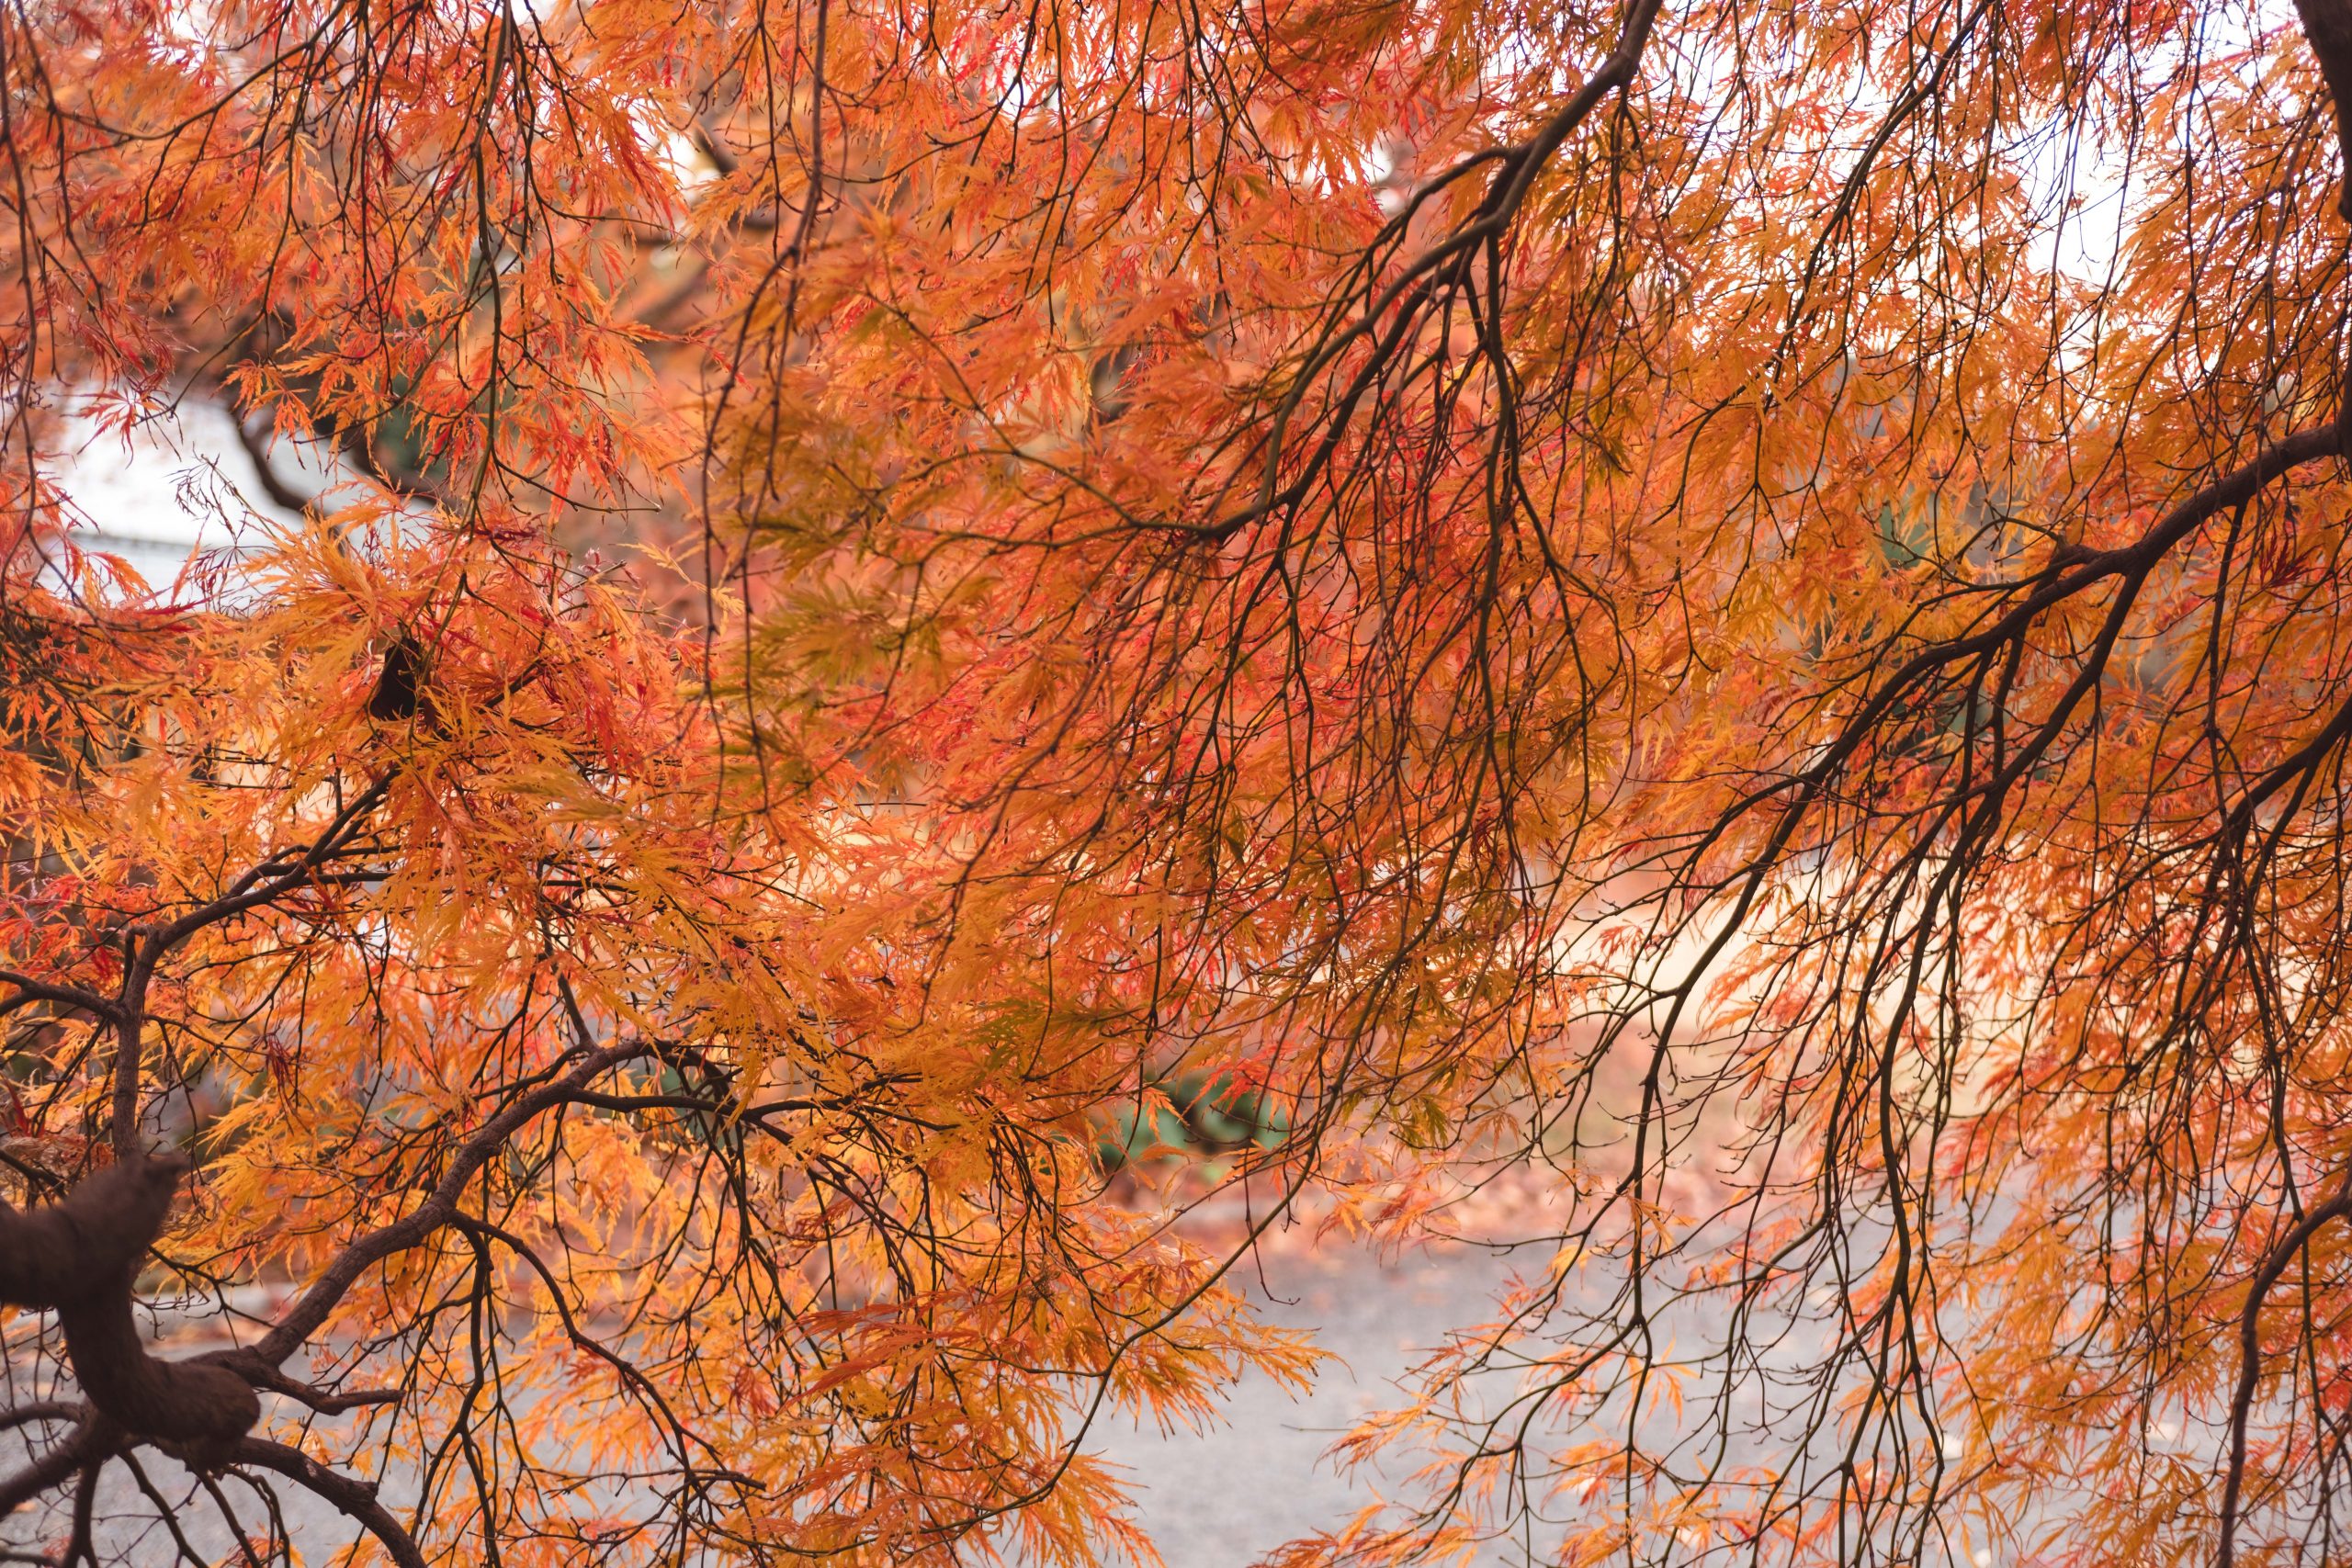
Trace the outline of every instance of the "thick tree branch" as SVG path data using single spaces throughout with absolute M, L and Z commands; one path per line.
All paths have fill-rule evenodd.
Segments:
M 2352 112 L 2352 0 L 2297 0 L 2297 9 L 2306 37 L 2316 56 L 2335 107 L 2339 143 L 2346 183 L 2338 202 L 2340 214 L 2352 220 L 2352 118 L 2346 118 Z
M 74 1401 L 48 1400 L 32 1402 L 0 1412 L 0 1431 L 39 1422 L 85 1420 L 92 1413 L 86 1404 Z
M 346 1393 L 331 1393 L 289 1376 L 281 1370 L 260 1359 L 243 1348 L 212 1351 L 191 1360 L 226 1367 L 256 1389 L 288 1397 L 320 1415 L 334 1416 L 362 1408 L 399 1403 L 402 1393 L 396 1388 L 364 1389 Z
M 225 1367 L 198 1362 L 164 1362 L 148 1355 L 132 1316 L 131 1294 L 136 1274 L 169 1211 L 177 1181 L 191 1168 L 185 1156 L 171 1153 L 122 1161 L 85 1177 L 61 1201 L 24 1211 L 0 1204 L 0 1303 L 56 1313 L 80 1391 L 97 1412 L 128 1435 L 155 1441 L 198 1469 L 217 1466 L 221 1451 L 259 1420 L 259 1400 L 247 1382 Z
M 28 1002 L 40 1001 L 86 1012 L 104 1020 L 112 1020 L 116 1013 L 113 1002 L 82 987 L 60 982 L 45 981 L 8 969 L 0 969 L 0 983 L 15 987 L 17 994 L 0 1003 L 0 1013 Z

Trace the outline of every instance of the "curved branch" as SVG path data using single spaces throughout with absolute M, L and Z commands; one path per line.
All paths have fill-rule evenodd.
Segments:
M 379 1501 L 375 1484 L 328 1468 L 296 1449 L 265 1439 L 247 1438 L 234 1445 L 230 1457 L 236 1465 L 266 1470 L 288 1478 L 337 1509 L 374 1536 L 401 1568 L 425 1568 L 425 1558 L 413 1538 Z
M 1413 207 L 1385 222 L 1361 259 L 1368 298 L 1352 322 L 1342 324 L 1344 299 L 1356 294 L 1352 286 L 1327 315 L 1315 345 L 1270 418 L 1256 499 L 1202 524 L 1160 519 L 1140 525 L 1147 531 L 1189 536 L 1212 544 L 1295 504 L 1307 494 L 1336 456 L 1352 414 L 1385 366 L 1405 346 L 1415 315 L 1460 284 L 1481 250 L 1507 235 L 1543 169 L 1564 143 L 1608 96 L 1633 85 L 1658 13 L 1660 0 L 1634 0 L 1616 46 L 1566 104 L 1516 146 L 1476 155 L 1455 170 L 1494 159 L 1500 164 L 1494 181 L 1468 220 L 1416 258 L 1385 288 L 1372 293 L 1372 258 L 1408 231 Z M 1374 339 L 1369 363 L 1357 372 L 1319 421 L 1323 431 L 1289 482 L 1281 482 L 1280 468 L 1291 428 L 1317 381 L 1356 343 Z
M 656 1407 L 673 1435 L 674 1450 L 682 1466 L 692 1465 L 686 1446 L 691 1440 L 717 1457 L 717 1447 L 684 1425 L 662 1393 L 638 1367 L 588 1334 L 580 1325 L 556 1274 L 525 1239 L 488 1221 L 459 1213 L 452 1223 L 463 1232 L 500 1242 L 525 1262 L 543 1282 L 571 1343 L 575 1348 L 612 1368 L 622 1382 Z
M 342 1251 L 277 1325 L 247 1352 L 222 1359 L 233 1368 L 247 1355 L 271 1367 L 279 1366 L 317 1332 L 368 1268 L 415 1245 L 454 1222 L 458 1199 L 475 1174 L 502 1150 L 517 1129 L 545 1110 L 571 1101 L 589 1081 L 617 1064 L 651 1053 L 650 1043 L 633 1042 L 592 1051 L 572 1070 L 513 1101 L 458 1148 L 442 1178 L 424 1201 L 405 1215 L 356 1238 Z
M 289 1376 L 277 1367 L 261 1360 L 243 1348 L 211 1351 L 190 1360 L 226 1367 L 257 1390 L 280 1394 L 320 1415 L 334 1416 L 367 1407 L 397 1404 L 403 1395 L 397 1388 L 363 1389 L 347 1393 L 332 1393 Z
M 1913 656 L 1866 698 L 1811 766 L 1770 782 L 1729 807 L 1698 847 L 1704 852 L 1748 811 L 1779 795 L 1795 793 L 1768 850 L 1753 863 L 1759 868 L 1778 852 L 1815 793 L 1834 778 L 1885 718 L 1902 705 L 1920 681 L 1946 668 L 1998 650 L 2019 637 L 2050 610 L 2109 577 L 2142 581 L 2172 548 L 2215 516 L 2244 502 L 2298 466 L 2339 454 L 2337 426 L 2334 423 L 2300 430 L 2264 448 L 2250 461 L 2190 494 L 2133 544 L 2108 550 L 2075 550 L 2054 561 L 2028 596 L 1982 631 L 1939 641 Z
M 120 998 L 110 1013 L 119 1040 L 111 1105 L 112 1140 L 119 1160 L 131 1159 L 139 1150 L 138 1100 L 142 1070 L 146 987 L 162 958 L 196 932 L 210 925 L 266 904 L 317 880 L 325 863 L 347 849 L 354 834 L 388 792 L 397 771 L 386 770 L 345 805 L 313 841 L 276 852 L 241 874 L 223 895 L 161 925 L 136 925 L 124 930 L 125 964 Z
M 82 1402 L 49 1400 L 28 1403 L 0 1413 L 0 1432 L 38 1422 L 86 1419 L 91 1414 L 90 1407 Z
M 260 485 L 270 501 L 285 510 L 300 514 L 315 503 L 319 496 L 300 491 L 278 472 L 272 459 L 268 434 L 254 428 L 246 413 L 232 407 L 230 417 L 239 445 L 254 468 Z

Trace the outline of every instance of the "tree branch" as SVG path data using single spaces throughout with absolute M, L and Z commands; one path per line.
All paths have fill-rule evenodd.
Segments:
M 2296 0 L 2296 7 L 2306 37 L 2312 49 L 2335 107 L 2340 152 L 2344 159 L 2345 186 L 2339 199 L 2339 213 L 2352 220 L 2352 118 L 2346 118 L 2352 112 L 2352 0 Z
M 132 1316 L 131 1294 L 136 1274 L 168 1213 L 179 1179 L 191 1168 L 187 1158 L 175 1152 L 119 1162 L 87 1176 L 58 1202 L 25 1211 L 0 1203 L 0 1303 L 57 1313 L 76 1381 L 91 1406 L 127 1435 L 154 1440 L 198 1470 L 216 1466 L 222 1446 L 243 1435 L 259 1418 L 259 1401 L 247 1381 L 216 1363 L 162 1361 L 148 1354 Z
M 300 514 L 312 505 L 317 497 L 296 489 L 277 473 L 270 457 L 269 444 L 262 433 L 253 428 L 247 417 L 232 407 L 229 411 L 238 442 L 254 467 L 259 482 L 269 499 L 283 509 Z
M 101 1416 L 96 1415 L 22 1471 L 0 1480 L 0 1518 L 76 1474 L 84 1466 L 116 1451 L 120 1435 Z
M 2215 1568 L 2233 1568 L 2236 1532 L 2247 1459 L 2249 1421 L 2260 1375 L 2259 1314 L 2268 1292 L 2322 1228 L 2339 1218 L 2352 1217 L 2352 1173 L 2347 1173 L 2344 1182 L 2331 1198 L 2310 1210 L 2266 1256 L 2250 1281 L 2240 1323 L 2241 1365 L 2231 1404 L 2229 1457 L 2225 1472 Z
M 133 1157 L 139 1149 L 138 1100 L 143 1065 L 144 999 L 147 984 L 161 959 L 192 934 L 209 925 L 276 900 L 313 880 L 322 865 L 348 845 L 353 833 L 386 795 L 396 771 L 388 769 L 343 807 L 311 843 L 277 852 L 242 874 L 226 893 L 158 927 L 132 926 L 124 932 L 125 965 L 120 996 L 110 1013 L 119 1039 L 111 1107 L 113 1145 L 119 1162 Z M 285 858 L 299 847 L 300 852 L 289 866 Z
M 0 1413 L 0 1432 L 38 1422 L 86 1419 L 91 1413 L 89 1406 L 80 1402 L 50 1400 L 31 1402 Z
M 379 1502 L 375 1484 L 332 1470 L 295 1449 L 265 1439 L 247 1438 L 235 1445 L 231 1460 L 237 1465 L 269 1471 L 287 1477 L 331 1505 L 374 1535 L 400 1568 L 425 1568 L 425 1558 L 413 1538 Z
M 458 1149 L 443 1177 L 422 1204 L 401 1217 L 353 1240 L 334 1259 L 284 1317 L 247 1354 L 278 1367 L 322 1327 L 344 1296 L 369 1266 L 418 1244 L 453 1221 L 458 1198 L 480 1168 L 496 1156 L 517 1129 L 545 1110 L 568 1102 L 594 1077 L 621 1063 L 650 1053 L 650 1043 L 635 1041 L 593 1051 L 569 1073 L 521 1097 L 489 1120 Z
M 40 980 L 10 969 L 0 969 L 0 983 L 17 987 L 17 995 L 0 1004 L 0 1013 L 29 1001 L 44 1001 L 90 1013 L 103 1020 L 111 1021 L 115 1016 L 115 1004 L 102 996 L 72 984 Z

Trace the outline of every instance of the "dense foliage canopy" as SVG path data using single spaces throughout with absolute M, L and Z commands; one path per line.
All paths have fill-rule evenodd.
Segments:
M 1240 1367 L 1310 1376 L 1313 1348 L 1255 1320 L 1233 1269 L 1296 1211 L 1408 1240 L 1492 1179 L 1538 1183 L 1547 1217 L 1496 1318 L 1424 1367 L 1415 1399 L 1348 1439 L 1425 1462 L 1419 1483 L 1290 1561 L 2333 1562 L 2352 1551 L 2351 618 L 2346 479 L 2352 6 L 1847 0 L 1250 0 L 1246 3 L 509 0 L 45 0 L 0 10 L 0 410 L 6 426 L 0 960 L 12 1198 L 0 1235 L 11 1357 L 58 1356 L 80 1392 L 15 1407 L 28 1458 L 0 1502 L 55 1499 L 58 1561 L 86 1555 L 96 1487 L 126 1468 L 165 1521 L 174 1486 L 235 1514 L 220 1471 L 318 1495 L 396 1562 L 1093 1561 L 1148 1552 L 1087 1433 L 1121 1412 L 1202 1420 Z M 148 595 L 74 547 L 67 434 L 162 418 L 183 398 L 224 400 L 294 525 Z M 1170 1084 L 1214 1084 L 1261 1121 L 1190 1187 L 1113 1180 L 1104 1132 L 1173 1115 Z M 225 1301 L 257 1282 L 292 1291 L 230 1351 L 158 1361 L 125 1323 L 134 1285 Z M 307 444 L 337 454 L 345 481 L 315 499 L 275 466 Z M 1225 1233 L 1170 1218 L 1211 1175 L 1245 1219 Z M 255 1552 L 287 1548 L 275 1516 L 243 1506 Z

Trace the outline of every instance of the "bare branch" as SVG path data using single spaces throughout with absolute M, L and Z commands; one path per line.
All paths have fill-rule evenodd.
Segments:
M 94 1416 L 20 1472 L 0 1480 L 0 1517 L 65 1482 L 85 1465 L 114 1452 L 120 1441 L 119 1434 L 101 1416 Z
M 232 1458 L 235 1464 L 269 1471 L 288 1478 L 331 1505 L 371 1533 L 401 1568 L 425 1568 L 425 1560 L 414 1539 L 379 1502 L 374 1484 L 327 1468 L 299 1450 L 275 1442 L 248 1437 L 236 1445 Z
M 86 1012 L 109 1021 L 118 1015 L 113 1001 L 82 987 L 61 982 L 43 981 L 10 969 L 0 969 L 0 983 L 15 987 L 18 994 L 0 1003 L 0 1013 L 31 1001 L 44 1001 Z
M 90 1406 L 79 1402 L 50 1400 L 32 1402 L 0 1413 L 0 1430 L 7 1430 L 37 1422 L 85 1420 L 91 1415 Z

